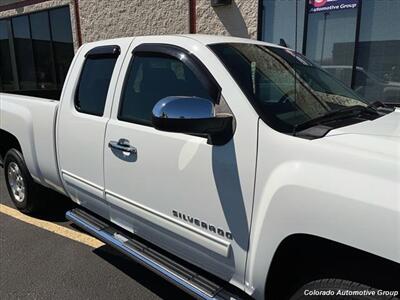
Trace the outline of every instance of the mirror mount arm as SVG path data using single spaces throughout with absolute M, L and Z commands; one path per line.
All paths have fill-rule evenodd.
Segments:
M 223 115 L 217 115 L 214 119 L 213 117 L 213 122 L 215 122 L 215 128 L 210 128 L 207 134 L 207 143 L 211 145 L 224 145 L 229 142 L 232 138 L 234 134 L 234 130 L 233 125 L 234 120 L 232 115 L 225 114 Z
M 228 114 L 221 114 L 213 118 L 195 119 L 177 119 L 161 118 L 153 116 L 153 124 L 156 129 L 164 131 L 183 133 L 206 137 L 207 139 L 207 143 L 211 145 L 224 145 L 232 139 L 234 133 L 233 122 L 233 116 Z

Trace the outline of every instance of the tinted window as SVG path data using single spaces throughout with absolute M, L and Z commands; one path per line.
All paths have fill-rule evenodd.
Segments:
M 71 62 L 73 58 L 74 54 L 71 25 L 70 20 L 70 13 L 68 7 L 64 7 L 62 8 L 56 9 L 49 11 L 50 20 L 51 26 L 51 32 L 53 41 L 53 45 L 55 61 L 56 73 L 58 80 L 58 88 L 61 89 L 63 84 Z
M 262 38 L 266 41 L 277 44 L 284 41 L 288 47 L 301 51 L 303 44 L 303 33 L 306 1 L 288 1 L 266 0 L 261 1 L 262 9 L 262 19 L 263 25 Z
M 274 128 L 282 132 L 291 133 L 297 125 L 336 110 L 352 106 L 366 106 L 362 99 L 353 91 L 302 55 L 292 50 L 272 47 L 235 43 L 237 44 L 218 44 L 209 46 L 221 60 L 257 110 L 262 118 Z
M 163 98 L 170 96 L 194 96 L 211 99 L 207 91 L 190 69 L 186 67 L 184 63 L 173 58 L 149 56 L 138 56 L 134 58 L 125 86 L 120 112 L 119 119 L 137 122 L 144 124 L 151 124 L 152 112 L 154 105 Z
M 9 36 L 8 30 L 9 28 L 9 21 L 3 19 L 0 23 L 0 90 L 12 90 L 15 88 L 15 84 L 13 80 L 13 76 L 12 69 L 10 53 Z
M 53 40 L 56 42 L 68 43 L 72 43 L 72 31 L 71 26 L 65 26 L 65 25 L 70 23 L 70 16 L 69 7 L 65 7 L 56 9 L 50 11 L 50 17 Z
M 399 20 L 400 12 L 400 1 L 364 1 L 362 5 L 359 48 L 358 55 L 356 62 L 356 67 L 358 71 L 355 76 L 354 88 L 371 102 L 379 100 L 391 103 L 400 103 L 400 60 L 399 56 L 400 42 L 400 24 Z
M 43 11 L 45 12 L 35 13 L 30 16 L 32 39 L 32 41 L 36 66 L 36 73 L 38 89 L 56 89 L 57 85 L 56 83 L 55 70 L 54 60 L 52 59 L 53 55 L 49 22 L 48 11 Z
M 328 13 L 310 13 L 308 19 L 307 48 L 306 54 L 309 58 L 323 66 L 334 66 L 338 68 L 342 67 L 347 68 L 353 66 L 354 51 L 355 47 L 354 42 L 356 35 L 356 25 L 357 9 L 349 9 L 347 10 L 332 11 Z M 344 83 L 349 87 L 351 87 L 351 77 L 344 77 L 343 80 L 347 79 Z
M 75 106 L 77 110 L 81 112 L 99 116 L 103 115 L 108 90 L 114 67 L 116 62 L 116 58 L 92 58 L 88 57 L 85 63 L 81 75 L 75 99 Z
M 54 9 L 27 14 L 6 19 L 0 20 L 0 90 L 2 91 L 55 99 L 59 98 L 64 81 L 74 54 L 69 8 L 68 6 Z
M 14 38 L 15 54 L 17 62 L 17 67 L 19 76 L 20 86 L 21 90 L 34 90 L 37 88 L 35 66 L 34 62 L 32 42 L 30 32 L 29 24 L 29 20 L 28 16 L 21 16 L 12 19 Z

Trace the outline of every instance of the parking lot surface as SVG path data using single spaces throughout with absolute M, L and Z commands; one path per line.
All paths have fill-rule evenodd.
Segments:
M 7 191 L 2 168 L 0 168 L 0 227 L 0 299 L 170 299 L 191 299 L 189 296 L 160 277 L 107 246 L 87 236 L 90 242 L 81 242 L 86 237 L 64 217 L 65 212 L 73 207 L 72 203 L 64 197 L 55 195 L 43 214 L 29 218 L 15 211 Z M 52 225 L 59 229 L 52 232 Z M 57 232 L 63 232 L 62 228 L 66 228 L 64 235 Z M 74 238 L 74 233 L 78 234 L 79 238 Z

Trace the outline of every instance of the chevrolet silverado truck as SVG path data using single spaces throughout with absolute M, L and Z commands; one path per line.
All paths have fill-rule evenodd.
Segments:
M 397 299 L 400 283 L 400 111 L 379 102 L 369 104 L 355 92 L 294 50 L 254 40 L 200 35 L 178 35 L 123 38 L 85 44 L 78 50 L 69 70 L 59 101 L 1 93 L 0 151 L 8 190 L 16 207 L 27 214 L 40 210 L 48 188 L 66 195 L 79 205 L 65 214 L 72 222 L 194 296 L 203 299 L 326 299 Z

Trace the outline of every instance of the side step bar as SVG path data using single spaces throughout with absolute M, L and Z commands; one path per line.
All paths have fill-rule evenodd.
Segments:
M 101 220 L 95 216 L 81 209 L 77 208 L 67 212 L 65 217 L 84 230 L 91 234 L 100 240 L 126 255 L 137 262 L 158 274 L 173 284 L 182 289 L 186 292 L 199 299 L 235 300 L 240 298 L 211 281 L 173 260 L 133 238 L 129 237 L 112 225 Z

